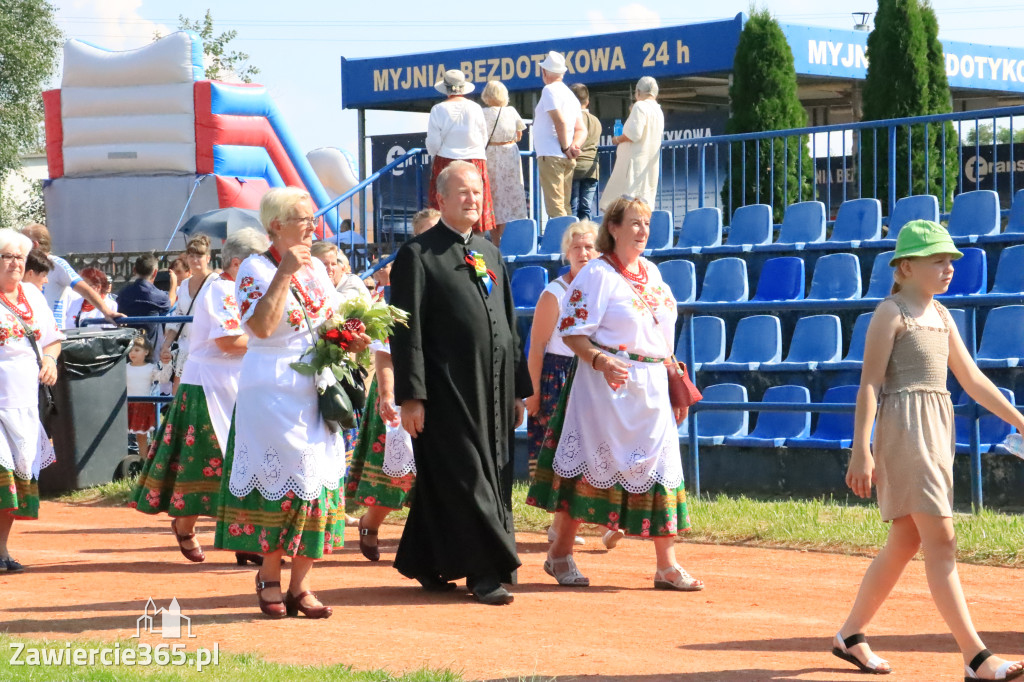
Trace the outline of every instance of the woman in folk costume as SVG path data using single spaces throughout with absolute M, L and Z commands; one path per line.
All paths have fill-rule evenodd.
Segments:
M 660 175 L 661 148 L 664 128 L 664 114 L 656 100 L 659 90 L 656 80 L 649 76 L 644 76 L 637 82 L 635 93 L 636 100 L 625 123 L 621 135 L 613 137 L 612 143 L 618 145 L 613 170 L 602 193 L 600 208 L 605 211 L 622 195 L 636 196 L 643 199 L 652 207 L 656 199 Z
M 265 234 L 250 227 L 233 233 L 224 244 L 221 254 L 224 270 L 199 291 L 192 306 L 193 321 L 190 325 L 190 349 L 174 399 L 170 405 L 166 420 L 149 453 L 134 492 L 132 506 L 147 514 L 166 512 L 173 518 L 171 528 L 186 559 L 195 562 L 205 561 L 205 554 L 195 537 L 194 526 L 199 516 L 215 517 L 219 506 L 219 494 L 231 417 L 237 396 L 239 375 L 249 339 L 241 326 L 235 294 L 235 277 L 242 262 L 251 255 L 264 252 L 269 244 Z M 260 563 L 260 554 L 237 552 L 237 564 Z
M 26 259 L 33 244 L 28 237 L 9 229 L 1 229 L 0 234 L 0 571 L 19 573 L 25 567 L 9 555 L 8 538 L 15 519 L 37 520 L 39 507 L 38 480 L 40 470 L 55 461 L 55 452 L 40 421 L 38 391 L 39 384 L 52 386 L 58 377 L 56 365 L 63 337 L 45 298 L 36 287 L 23 283 Z
M 236 288 L 241 323 L 251 338 L 242 365 L 234 419 L 228 440 L 215 541 L 216 548 L 262 554 L 265 558 L 255 578 L 260 611 L 274 619 L 303 612 L 309 618 L 328 618 L 332 608 L 323 605 L 310 590 L 309 574 L 314 560 L 342 546 L 344 524 L 343 491 L 338 488 L 346 465 L 342 434 L 333 432 L 320 415 L 314 377 L 302 375 L 292 367 L 314 344 L 318 328 L 336 314 L 337 294 L 322 262 L 310 254 L 316 220 L 310 196 L 305 191 L 290 187 L 270 189 L 261 200 L 260 217 L 272 243 L 266 254 L 249 256 L 238 269 Z M 292 557 L 288 590 L 281 589 L 281 556 Z M 371 340 L 364 333 L 349 346 L 353 353 L 365 349 Z
M 674 545 L 677 534 L 690 528 L 677 429 L 687 410 L 670 406 L 667 364 L 672 353 L 677 304 L 655 265 L 641 258 L 649 235 L 650 207 L 641 199 L 621 198 L 608 207 L 595 244 L 602 257 L 589 262 L 574 279 L 562 302 L 558 332 L 577 357 L 550 422 L 527 503 L 563 516 L 543 567 L 560 585 L 586 587 L 590 582 L 575 566 L 572 548 L 579 522 L 594 523 L 635 536 L 653 538 L 657 560 L 654 588 L 690 591 L 703 589 L 703 582 L 690 576 L 676 561 Z

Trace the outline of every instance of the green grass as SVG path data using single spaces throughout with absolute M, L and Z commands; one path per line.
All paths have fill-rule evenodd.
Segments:
M 713 497 L 691 498 L 689 503 L 692 531 L 686 536 L 688 541 L 797 549 L 838 553 L 871 555 L 878 551 L 886 540 L 888 525 L 881 521 L 877 508 L 873 503 L 832 499 L 799 499 L 767 500 L 720 495 Z M 958 560 L 967 563 L 1024 568 L 1024 516 L 986 510 L 979 514 L 959 514 L 954 518 L 958 539 Z M 128 501 L 133 481 L 127 480 L 74 492 L 58 499 L 63 502 L 99 506 L 121 506 Z M 513 492 L 513 509 L 517 530 L 543 532 L 549 526 L 551 518 L 547 512 L 525 504 L 528 485 L 516 482 Z M 408 512 L 404 509 L 389 515 L 387 523 L 403 524 Z M 597 530 L 584 526 L 583 533 L 596 534 Z M 358 514 L 357 507 L 349 506 L 350 513 Z
M 211 665 L 198 672 L 193 666 L 89 666 L 59 665 L 17 666 L 10 663 L 14 651 L 10 645 L 15 642 L 57 650 L 64 648 L 64 641 L 23 640 L 0 634 L 0 680 L 7 682 L 51 682 L 55 680 L 74 680 L 78 682 L 276 682 L 283 680 L 290 682 L 397 682 L 457 682 L 464 679 L 460 674 L 449 670 L 423 669 L 399 675 L 386 670 L 358 671 L 344 665 L 314 666 L 288 665 L 269 662 L 254 654 L 232 654 L 220 651 L 218 665 Z M 113 647 L 115 642 L 75 641 L 72 646 L 87 648 Z M 120 640 L 121 650 L 137 648 L 138 640 Z M 196 660 L 193 654 L 189 662 Z M 148 642 L 155 646 L 158 642 Z

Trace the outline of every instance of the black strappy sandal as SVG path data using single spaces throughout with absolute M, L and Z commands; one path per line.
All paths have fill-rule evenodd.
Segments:
M 833 655 L 856 666 L 863 672 L 878 675 L 889 674 L 893 671 L 891 667 L 882 668 L 889 665 L 888 661 L 877 656 L 872 653 L 866 664 L 849 652 L 849 647 L 868 642 L 863 634 L 855 634 L 843 639 L 838 632 L 834 639 Z
M 978 674 L 978 670 L 989 658 L 993 656 L 992 652 L 986 648 L 979 652 L 971 661 L 969 665 L 965 666 L 965 682 L 970 682 L 973 680 L 990 679 L 998 681 L 1018 679 L 1024 674 L 1024 668 L 1018 670 L 1012 673 L 1007 673 L 1008 669 L 1019 662 L 1017 661 L 1007 661 L 997 669 L 993 678 L 981 678 Z

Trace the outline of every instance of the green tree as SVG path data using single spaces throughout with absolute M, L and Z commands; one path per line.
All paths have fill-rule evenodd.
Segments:
M 944 206 L 950 207 L 959 175 L 958 142 L 956 130 L 952 122 L 918 127 L 921 134 L 927 135 L 929 145 L 928 192 L 942 198 L 945 189 Z M 951 113 L 953 109 L 946 71 L 944 51 L 938 36 L 939 28 L 936 14 L 929 0 L 925 1 L 920 9 L 927 43 L 928 83 L 929 98 L 927 114 Z M 945 155 L 945 167 L 943 168 L 943 151 Z M 944 170 L 945 180 L 942 175 Z
M 807 126 L 807 115 L 799 99 L 793 54 L 779 24 L 767 9 L 753 8 L 740 36 L 734 60 L 733 79 L 729 91 L 731 112 L 726 127 L 727 134 L 734 134 L 792 129 Z M 734 207 L 751 203 L 770 203 L 773 207 L 776 221 L 781 221 L 786 205 L 808 198 L 812 193 L 813 167 L 805 138 L 779 137 L 731 145 L 731 172 L 729 184 L 722 190 L 723 205 Z
M 45 204 L 41 182 L 33 182 L 20 170 L 12 173 L 7 177 L 17 176 L 21 183 L 29 185 L 28 195 L 18 195 L 14 193 L 5 193 L 0 199 L 0 229 L 5 228 L 17 229 L 29 223 L 45 223 Z
M 183 15 L 179 15 L 179 30 L 194 31 L 203 40 L 205 75 L 210 80 L 226 80 L 233 77 L 245 83 L 251 83 L 260 70 L 247 62 L 250 56 L 246 53 L 230 50 L 227 45 L 237 37 L 237 30 L 228 30 L 216 36 L 211 11 L 207 10 L 202 20 L 191 20 Z
M 54 20 L 55 8 L 45 0 L 0 0 L 0 68 L 0 183 L 20 167 L 19 155 L 42 147 L 41 125 L 43 118 L 41 91 L 56 71 L 59 51 L 63 37 Z M 18 219 L 17 201 L 0 186 L 0 221 L 7 223 Z

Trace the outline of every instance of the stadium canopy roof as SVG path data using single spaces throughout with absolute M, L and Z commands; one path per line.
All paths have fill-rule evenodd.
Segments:
M 445 69 L 460 68 L 480 89 L 487 80 L 501 80 L 509 90 L 513 104 L 528 117 L 542 87 L 539 64 L 550 49 L 564 53 L 569 68 L 565 81 L 585 83 L 591 91 L 592 111 L 603 118 L 628 113 L 632 87 L 643 74 L 658 78 L 662 105 L 680 111 L 702 111 L 727 108 L 729 82 L 735 51 L 747 15 L 741 13 L 732 19 L 616 33 L 364 59 L 341 59 L 342 107 L 348 109 L 376 109 L 426 112 L 441 98 L 433 86 Z M 867 32 L 790 24 L 781 24 L 794 54 L 801 101 L 813 112 L 817 108 L 827 112 L 825 118 L 811 123 L 852 121 L 858 86 L 867 73 Z M 943 40 L 950 85 L 957 110 L 1024 103 L 1024 48 L 999 47 Z

